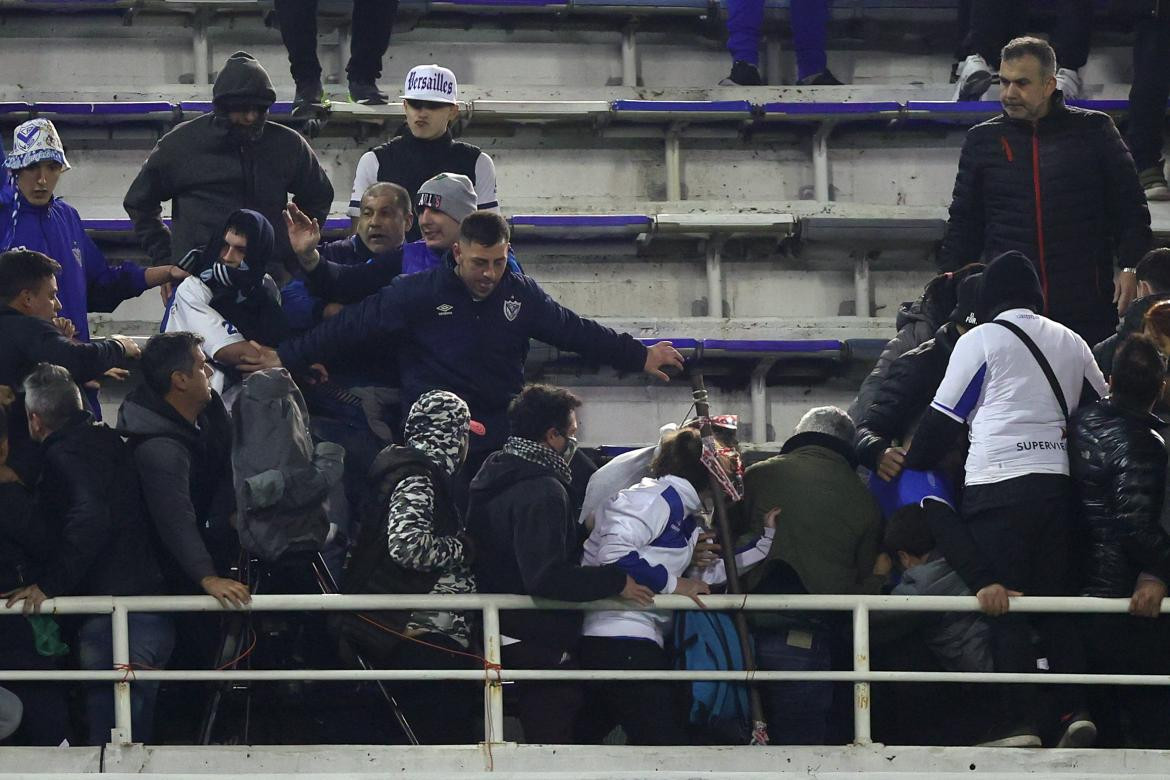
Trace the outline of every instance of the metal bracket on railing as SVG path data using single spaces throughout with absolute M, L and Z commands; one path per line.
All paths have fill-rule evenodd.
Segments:
M 488 680 L 485 685 L 484 718 L 484 744 L 503 744 L 503 722 L 504 718 L 503 701 L 503 688 L 498 676 L 490 668 L 485 671 Z M 498 669 L 501 663 L 501 643 L 499 609 L 491 605 L 483 607 L 483 628 L 485 659 L 488 665 Z
M 854 745 L 868 745 L 872 743 L 871 724 L 871 698 L 870 683 L 857 681 L 854 685 Z M 860 604 L 854 608 L 853 619 L 854 672 L 870 672 L 869 610 L 867 606 Z
M 125 677 L 114 685 L 115 726 L 111 731 L 111 744 L 130 744 L 132 740 L 132 708 L 130 684 L 132 673 L 129 639 L 129 614 L 125 606 L 116 603 L 111 614 L 112 626 L 112 657 L 114 669 L 124 670 Z

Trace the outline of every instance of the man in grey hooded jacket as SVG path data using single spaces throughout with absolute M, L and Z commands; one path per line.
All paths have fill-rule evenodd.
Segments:
M 213 110 L 175 127 L 160 139 L 125 195 L 123 206 L 134 223 L 137 237 L 155 265 L 178 263 L 191 249 L 204 246 L 214 237 L 226 215 L 242 207 L 260 212 L 274 225 L 283 225 L 283 212 L 291 193 L 300 210 L 324 223 L 333 199 L 333 189 L 311 146 L 294 130 L 267 120 L 267 112 L 275 101 L 275 91 L 267 72 L 251 54 L 241 51 L 229 56 L 213 85 Z M 287 232 L 276 230 L 276 257 L 291 271 L 298 267 L 288 243 Z M 172 201 L 172 224 L 169 230 L 162 220 L 162 202 Z

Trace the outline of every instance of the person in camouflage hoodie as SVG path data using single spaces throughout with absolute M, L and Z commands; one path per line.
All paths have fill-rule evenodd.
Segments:
M 405 569 L 438 574 L 430 593 L 475 593 L 475 581 L 469 567 L 469 541 L 462 533 L 458 516 L 453 508 L 436 506 L 436 487 L 429 476 L 406 476 L 398 483 L 391 496 L 389 505 L 387 542 L 390 559 Z M 420 397 L 412 406 L 405 427 L 406 446 L 422 453 L 449 477 L 462 466 L 468 449 L 469 431 L 480 424 L 471 420 L 467 405 L 455 394 L 445 391 L 431 391 Z M 415 611 L 406 624 L 407 633 L 431 633 L 449 637 L 465 649 L 470 646 L 470 630 L 464 613 Z M 439 512 L 450 515 L 440 521 Z M 440 527 L 454 524 L 454 529 Z
M 388 447 L 379 457 L 373 469 L 385 468 L 384 474 L 405 469 L 390 493 L 386 518 L 387 555 L 404 575 L 402 592 L 474 593 L 477 587 L 469 565 L 474 552 L 470 540 L 463 534 L 461 518 L 451 499 L 450 479 L 464 463 L 469 447 L 469 433 L 483 434 L 483 425 L 472 420 L 466 402 L 448 391 L 429 391 L 412 404 L 405 426 L 406 447 Z M 396 684 L 393 689 L 420 743 L 427 744 L 474 742 L 480 729 L 476 721 L 481 702 L 478 684 L 413 682 Z M 399 643 L 392 657 L 394 668 L 480 668 L 471 651 L 471 630 L 465 612 L 413 611 L 406 618 L 402 634 L 410 639 Z

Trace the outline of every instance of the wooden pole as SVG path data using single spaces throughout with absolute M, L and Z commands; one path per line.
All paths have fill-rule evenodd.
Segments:
M 743 593 L 735 560 L 734 545 L 723 487 L 714 475 L 708 474 L 714 509 L 715 528 L 718 535 L 727 578 L 727 592 L 734 594 Z M 700 433 L 704 441 L 713 440 L 714 435 L 710 420 L 709 402 L 702 371 L 691 369 L 693 398 L 697 415 L 701 421 Z M 749 698 L 752 721 L 752 744 L 767 744 L 768 740 L 766 723 L 760 693 L 755 685 L 749 685 Z M 736 611 L 733 618 L 746 671 L 757 671 L 745 614 L 741 611 Z

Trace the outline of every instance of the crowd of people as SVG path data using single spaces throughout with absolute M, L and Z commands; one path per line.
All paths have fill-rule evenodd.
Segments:
M 492 159 L 450 135 L 459 93 L 454 73 L 435 64 L 415 67 L 406 80 L 403 132 L 362 156 L 352 190 L 353 235 L 323 242 L 321 230 L 335 191 L 309 143 L 266 117 L 276 93 L 261 63 L 244 51 L 230 56 L 214 85 L 214 110 L 165 134 L 145 162 L 123 201 L 152 266 L 110 265 L 55 188 L 69 166 L 57 128 L 38 118 L 16 128 L 0 208 L 0 587 L 11 609 L 0 645 L 0 667 L 114 669 L 109 616 L 71 620 L 42 613 L 43 602 L 60 596 L 210 594 L 232 618 L 134 612 L 130 618 L 130 669 L 232 667 L 267 641 L 270 660 L 394 668 L 483 669 L 482 638 L 474 613 L 426 610 L 348 614 L 259 631 L 245 611 L 255 591 L 426 594 L 513 593 L 571 602 L 624 599 L 625 609 L 503 613 L 501 660 L 508 669 L 664 670 L 680 664 L 702 628 L 652 607 L 657 593 L 700 597 L 736 579 L 749 594 L 976 595 L 983 613 L 874 615 L 875 669 L 1166 673 L 1167 620 L 1159 616 L 1170 578 L 1166 447 L 1161 435 L 1170 335 L 1170 249 L 1153 249 L 1147 195 L 1130 149 L 1108 115 L 1064 105 L 1054 49 L 1037 38 L 1014 38 L 999 51 L 1003 114 L 970 130 L 963 147 L 938 275 L 905 315 L 850 412 L 822 405 L 806 412 L 777 455 L 744 468 L 732 415 L 665 425 L 659 442 L 596 467 L 578 448 L 580 398 L 563 388 L 525 382 L 524 363 L 532 339 L 665 383 L 687 367 L 670 342 L 647 345 L 564 308 L 524 272 L 497 204 Z M 972 691 L 964 714 L 934 689 L 874 686 L 879 739 L 1001 746 L 1170 746 L 1170 693 L 1161 687 L 1003 686 Z M 663 682 L 544 682 L 510 684 L 506 701 L 529 743 L 598 742 L 619 725 L 630 745 L 746 742 L 753 724 L 734 685 L 726 696 Z M 87 684 L 71 699 L 63 686 L 20 683 L 0 692 L 0 725 L 15 744 L 106 743 L 114 723 L 111 685 Z M 750 615 L 755 664 L 766 671 L 851 669 L 850 627 L 836 615 L 791 611 Z M 371 739 L 473 742 L 482 731 L 481 684 L 396 683 L 376 707 L 397 713 L 399 725 Z M 804 681 L 757 685 L 770 740 L 782 744 L 823 744 L 848 740 L 851 691 L 832 682 Z M 127 336 L 92 338 L 85 315 L 161 286 L 167 313 L 145 347 Z M 1128 597 L 1129 615 L 1021 615 L 1010 608 L 1016 595 Z M 144 742 L 186 721 L 156 682 L 132 684 L 133 735 Z M 99 383 L 125 380 L 131 367 L 137 376 L 112 425 L 100 424 Z M 710 508 L 725 505 L 734 539 L 715 537 Z M 712 619 L 709 635 L 732 644 L 735 631 Z M 342 694 L 334 707 L 369 707 L 358 695 Z

